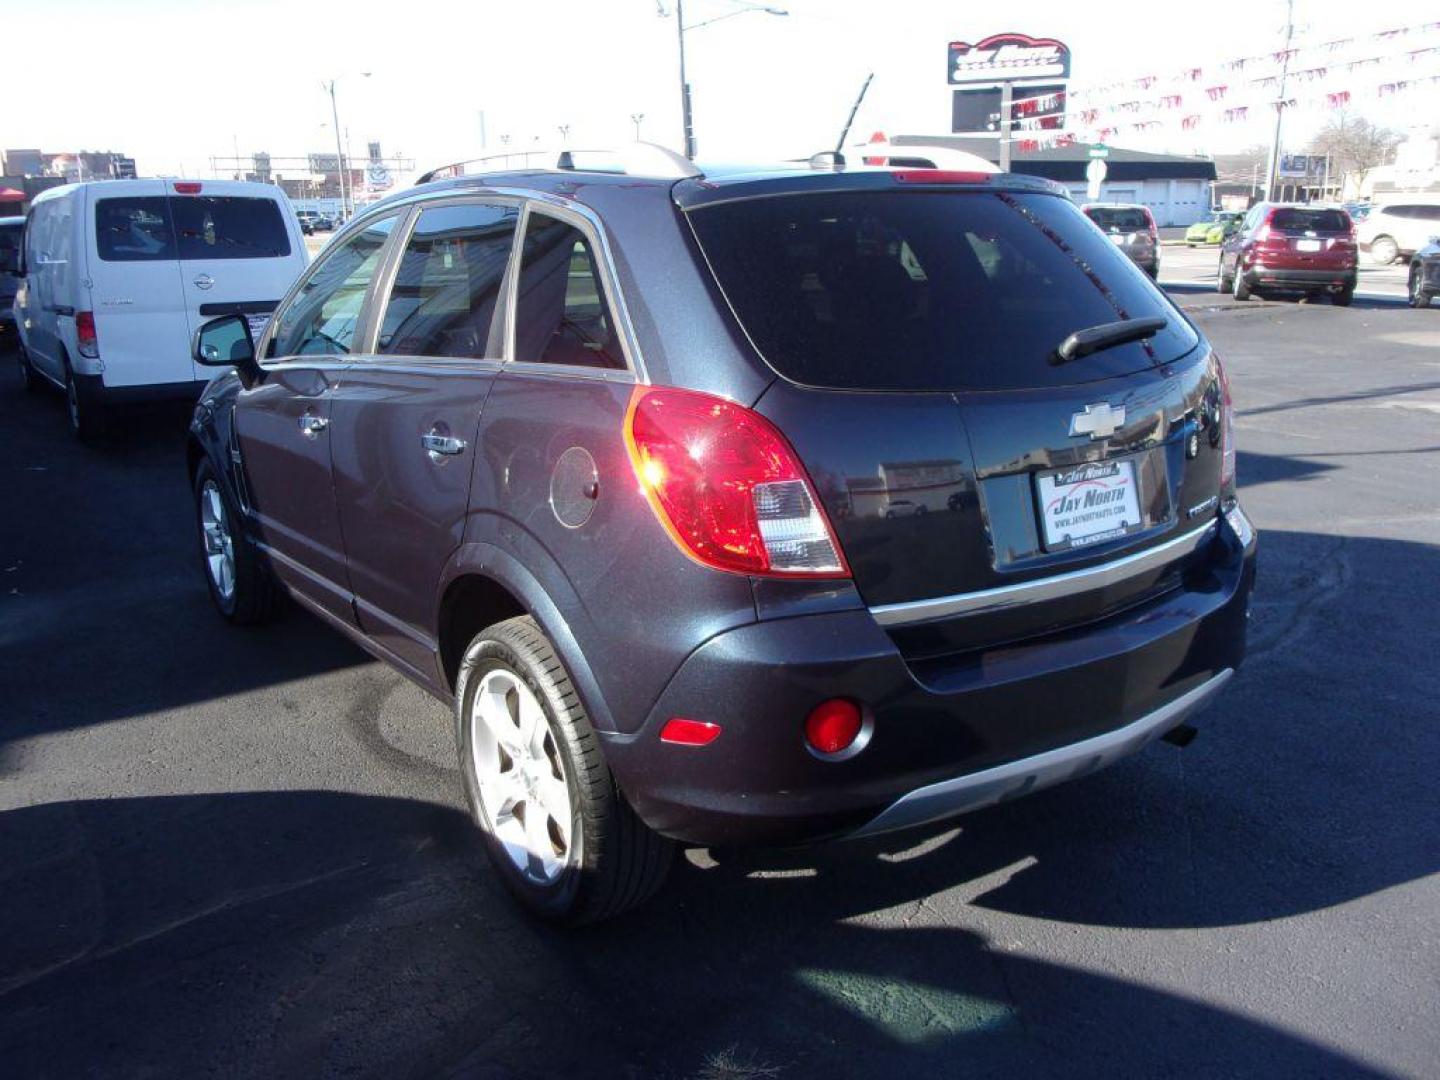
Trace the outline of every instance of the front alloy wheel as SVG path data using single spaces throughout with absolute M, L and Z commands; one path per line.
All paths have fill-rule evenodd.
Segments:
M 199 512 L 206 567 L 211 584 L 221 601 L 227 604 L 233 601 L 235 586 L 235 567 L 234 542 L 221 493 L 214 479 L 208 477 L 203 481 L 199 497 Z

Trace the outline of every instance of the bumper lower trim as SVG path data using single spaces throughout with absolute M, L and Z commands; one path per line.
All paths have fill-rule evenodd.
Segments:
M 1085 776 L 1137 751 L 1175 727 L 1212 700 L 1233 676 L 1233 669 L 1225 668 L 1194 689 L 1127 725 L 1113 731 L 989 769 L 921 787 L 899 798 L 872 820 L 851 834 L 850 838 L 866 837 L 938 821 L 1031 793 L 1060 782 Z

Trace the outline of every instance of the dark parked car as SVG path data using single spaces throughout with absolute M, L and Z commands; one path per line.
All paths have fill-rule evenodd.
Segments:
M 267 619 L 283 592 L 453 707 L 465 795 L 497 868 L 519 899 L 544 916 L 574 922 L 607 918 L 658 888 L 674 844 L 786 844 L 874 834 L 939 820 L 1090 772 L 1171 732 L 1213 699 L 1242 661 L 1256 538 L 1236 499 L 1233 414 L 1224 367 L 1196 327 L 1046 180 L 922 168 L 699 174 L 690 163 L 654 148 L 652 166 L 624 174 L 561 168 L 430 181 L 365 210 L 308 269 L 255 343 L 243 318 L 222 315 L 198 330 L 196 361 L 236 368 L 212 382 L 195 413 L 188 450 L 205 578 L 218 610 L 237 624 Z M 902 501 L 948 512 L 892 514 Z
M 1082 207 L 1083 212 L 1107 235 L 1112 242 L 1153 279 L 1158 277 L 1160 261 L 1160 246 L 1156 224 L 1149 209 L 1141 205 L 1103 204 L 1089 204 Z
M 1429 243 L 1420 249 L 1412 256 L 1408 277 L 1408 299 L 1411 307 L 1429 307 L 1433 299 L 1440 294 L 1440 234 L 1430 238 Z
M 0 351 L 7 352 L 17 349 L 19 342 L 13 306 L 20 280 L 17 274 L 0 271 Z M 0 265 L 16 265 L 21 247 L 25 218 L 21 216 L 0 217 Z
M 1268 203 L 1260 203 L 1250 209 L 1239 231 L 1222 243 L 1217 280 L 1218 290 L 1243 300 L 1266 291 L 1289 292 L 1329 296 L 1334 305 L 1350 305 L 1357 282 L 1357 248 L 1353 223 L 1344 209 Z

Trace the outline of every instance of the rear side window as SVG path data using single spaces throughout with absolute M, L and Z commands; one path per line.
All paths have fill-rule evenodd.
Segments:
M 275 200 L 249 197 L 194 196 L 170 198 L 178 245 L 179 259 L 186 260 L 272 258 L 289 256 L 291 249 L 279 204 Z
M 1309 231 L 1333 233 L 1348 233 L 1350 226 L 1349 216 L 1340 210 L 1326 209 L 1313 209 L 1289 207 L 1278 207 L 1272 213 L 1269 224 L 1273 228 L 1283 231 Z
M 106 198 L 96 200 L 96 237 L 99 257 L 106 261 L 156 261 L 177 259 L 177 252 L 166 196 Z
M 503 355 L 498 340 L 491 344 L 496 312 L 502 308 L 500 291 L 518 220 L 517 207 L 474 204 L 427 209 L 421 214 L 402 257 L 379 334 L 378 353 L 457 358 L 479 358 Z
M 1102 229 L 1108 231 L 1113 230 L 1125 232 L 1143 231 L 1149 228 L 1150 220 L 1143 209 L 1133 208 L 1091 207 L 1085 211 L 1086 215 Z
M 1093 230 L 1070 202 L 1053 196 L 989 191 L 964 192 L 849 192 L 750 199 L 695 209 L 689 216 L 702 248 L 736 314 L 763 357 L 783 376 L 809 386 L 872 390 L 956 390 L 1061 385 L 1129 373 L 1178 358 L 1195 347 L 1199 339 L 1183 318 L 1119 249 Z M 1168 326 L 1148 342 L 1118 346 L 1060 367 L 1049 362 L 1058 345 L 1072 332 L 1104 323 L 1156 315 L 1168 318 Z
M 625 365 L 612 314 L 603 289 L 591 240 L 577 227 L 533 210 L 526 226 L 516 309 L 515 360 L 550 364 L 622 369 Z
M 0 251 L 15 251 L 19 249 L 24 226 L 19 224 L 12 225 L 6 224 L 0 224 Z

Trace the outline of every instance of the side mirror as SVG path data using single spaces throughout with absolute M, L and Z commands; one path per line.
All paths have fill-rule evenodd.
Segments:
M 0 249 L 0 273 L 4 273 L 18 276 L 21 272 L 21 254 L 18 247 L 7 246 Z
M 256 360 L 255 347 L 248 321 L 244 315 L 230 314 L 209 320 L 196 331 L 193 344 L 193 357 L 196 363 L 210 367 L 235 367 L 243 383 L 248 387 L 259 381 L 261 371 Z

